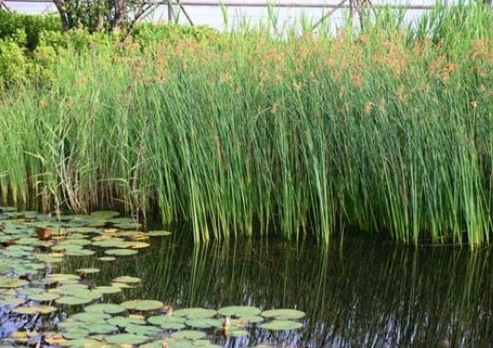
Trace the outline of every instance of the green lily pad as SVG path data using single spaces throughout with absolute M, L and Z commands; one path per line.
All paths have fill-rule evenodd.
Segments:
M 108 323 L 119 327 L 126 327 L 130 325 L 145 325 L 146 323 L 145 319 L 137 318 L 120 316 L 116 316 L 112 318 L 107 320 Z
M 91 334 L 107 334 L 118 331 L 118 327 L 114 326 L 104 323 L 89 323 L 91 324 L 87 324 L 81 328 L 88 330 L 87 331 Z
M 181 317 L 186 317 L 190 319 L 201 318 L 207 318 L 212 317 L 217 314 L 217 311 L 209 309 L 201 308 L 184 308 L 186 309 L 182 309 L 175 311 L 174 310 L 174 315 Z
M 206 337 L 206 333 L 201 331 L 193 330 L 181 330 L 183 331 L 174 332 L 171 336 L 171 337 L 179 339 L 179 338 L 184 339 L 197 340 L 202 339 Z
M 131 284 L 140 283 L 141 281 L 141 279 L 136 277 L 126 276 L 121 276 L 113 279 L 114 282 L 119 283 Z
M 271 310 L 268 310 L 261 313 L 262 316 L 268 318 L 273 318 L 283 320 L 288 320 L 299 319 L 305 316 L 305 313 L 301 311 L 297 310 L 289 309 L 275 309 Z
M 16 298 L 6 298 L 4 299 L 0 299 L 0 306 L 9 306 L 13 307 L 18 306 L 26 302 L 24 299 Z
M 219 319 L 203 318 L 200 318 L 196 319 L 191 319 L 186 321 L 186 325 L 187 325 L 194 328 L 221 328 L 222 326 L 222 321 L 218 320 Z
M 30 283 L 28 281 L 16 278 L 1 277 L 0 280 L 0 288 L 17 288 L 25 286 L 26 286 Z
M 107 249 L 109 250 L 105 250 L 105 254 L 109 255 L 118 256 L 127 256 L 134 255 L 138 253 L 138 251 L 134 249 Z
M 227 307 L 224 307 L 218 310 L 218 313 L 223 316 L 232 317 L 256 316 L 257 315 L 261 313 L 261 311 L 259 308 L 247 306 L 231 306 Z
M 158 335 L 162 333 L 162 329 L 160 329 L 154 326 L 134 325 L 130 324 L 132 325 L 129 325 L 125 326 L 125 330 L 128 334 L 129 333 L 148 336 L 153 336 Z
M 113 294 L 121 292 L 123 290 L 119 287 L 111 286 L 99 286 L 95 288 L 95 292 L 96 291 L 102 294 Z
M 142 227 L 141 223 L 131 222 L 129 223 L 125 223 L 115 224 L 114 227 L 119 229 L 122 230 L 129 230 L 138 229 Z
M 99 304 L 95 304 L 85 307 L 84 311 L 89 312 L 97 312 L 109 314 L 117 314 L 125 311 L 126 309 L 122 306 L 116 304 L 106 303 L 97 303 Z
M 99 257 L 98 259 L 99 261 L 108 262 L 116 260 L 116 258 L 114 257 L 109 256 L 105 256 L 103 257 Z
M 274 331 L 278 331 L 293 330 L 298 329 L 302 327 L 302 323 L 286 320 L 274 320 L 268 323 L 262 324 L 261 323 L 260 328 L 261 328 Z
M 77 339 L 62 341 L 57 344 L 63 347 L 75 347 L 79 348 L 92 347 L 96 347 L 102 342 L 93 339 L 83 338 L 79 338 L 81 339 Z
M 113 219 L 120 215 L 120 213 L 115 211 L 93 211 L 95 212 L 91 212 L 90 218 L 92 219 L 90 220 L 107 221 Z
M 131 300 L 133 301 L 128 301 L 121 303 L 121 306 L 129 310 L 148 311 L 158 310 L 159 309 L 163 307 L 164 305 L 161 301 L 151 300 Z
M 111 239 L 97 240 L 93 241 L 91 245 L 104 248 L 122 248 L 125 244 L 125 240 L 124 240 L 120 238 L 109 238 Z
M 107 342 L 117 344 L 123 344 L 138 345 L 144 343 L 149 340 L 149 338 L 143 335 L 125 334 L 116 334 L 118 335 L 106 336 L 105 338 Z
M 31 306 L 29 307 L 18 307 L 13 310 L 13 312 L 20 314 L 32 315 L 40 313 L 43 314 L 47 314 L 53 312 L 57 310 L 57 308 L 52 306 Z
M 71 250 L 66 250 L 65 253 L 66 256 L 89 256 L 94 255 L 95 252 L 92 250 L 85 249 L 81 249 L 77 250 L 78 249 L 75 249 Z
M 76 272 L 79 273 L 84 273 L 89 274 L 96 273 L 100 272 L 100 270 L 96 268 L 80 268 L 82 269 L 77 269 Z
M 148 322 L 153 325 L 157 325 L 159 326 L 172 323 L 175 324 L 181 324 L 185 323 L 186 319 L 184 317 L 180 317 L 164 315 L 161 315 L 157 316 L 152 316 L 148 318 L 147 319 Z
M 163 231 L 153 230 L 154 231 L 149 231 L 146 233 L 147 235 L 152 237 L 167 236 L 171 235 L 171 232 L 167 231 Z
M 60 296 L 59 294 L 53 293 L 43 293 L 39 294 L 36 294 L 30 295 L 27 297 L 31 300 L 41 302 L 46 302 L 55 300 L 59 298 Z
M 90 323 L 94 323 L 103 322 L 106 320 L 111 318 L 111 315 L 106 313 L 100 312 L 81 312 L 75 314 L 70 317 L 71 320 L 74 320 L 78 322 Z M 78 327 L 81 324 L 77 324 Z
M 87 297 L 83 297 L 67 296 L 63 296 L 56 300 L 57 305 L 58 304 L 69 305 L 69 306 L 74 305 L 81 305 L 89 303 L 95 300 L 93 299 L 95 298 Z

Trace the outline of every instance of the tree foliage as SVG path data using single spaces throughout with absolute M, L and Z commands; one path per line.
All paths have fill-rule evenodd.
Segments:
M 54 3 L 60 15 L 62 24 L 64 30 L 69 30 L 75 28 L 85 28 L 92 32 L 99 31 L 110 31 L 123 29 L 128 25 L 133 27 L 133 23 L 139 19 L 151 9 L 152 5 L 144 2 L 144 0 L 53 0 Z

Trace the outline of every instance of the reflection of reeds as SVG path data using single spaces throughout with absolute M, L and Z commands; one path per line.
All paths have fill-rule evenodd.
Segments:
M 162 243 L 149 250 L 141 250 L 138 255 L 129 259 L 118 259 L 93 277 L 97 285 L 107 285 L 114 276 L 125 275 L 142 277 L 142 285 L 123 296 L 130 298 L 158 299 L 176 308 L 203 307 L 215 309 L 232 305 L 252 305 L 263 309 L 280 308 L 295 308 L 305 311 L 308 315 L 303 319 L 304 327 L 296 332 L 273 334 L 253 326 L 247 343 L 294 343 L 311 347 L 398 346 L 435 347 L 443 340 L 449 340 L 454 347 L 487 347 L 493 338 L 490 332 L 493 282 L 489 276 L 493 271 L 490 250 L 486 249 L 471 253 L 467 250 L 426 247 L 418 249 L 386 244 L 366 237 L 359 239 L 349 238 L 348 244 L 342 249 L 323 248 L 301 243 L 296 246 L 264 240 L 252 242 L 193 246 L 190 239 L 177 236 L 175 240 L 163 239 Z M 80 259 L 73 258 L 64 266 L 73 269 L 89 265 L 70 265 Z
M 100 43 L 92 51 L 74 55 L 69 51 L 62 53 L 52 83 L 11 89 L 0 97 L 0 128 L 8 130 L 0 135 L 0 192 L 4 198 L 10 196 L 25 202 L 30 191 L 41 195 L 46 209 L 67 205 L 80 212 L 98 206 L 123 204 L 127 208 L 145 213 L 158 208 L 165 222 L 190 221 L 196 241 L 239 234 L 278 233 L 297 240 L 306 232 L 327 243 L 333 230 L 348 225 L 364 230 L 385 230 L 400 240 L 414 244 L 425 237 L 436 243 L 468 243 L 473 247 L 490 242 L 492 194 L 491 183 L 493 140 L 491 108 L 493 57 L 491 13 L 479 4 L 438 10 L 422 18 L 413 31 L 404 27 L 401 13 L 377 12 L 358 35 L 348 27 L 332 38 L 307 34 L 280 39 L 257 32 L 212 37 L 205 40 L 185 39 L 161 42 L 146 49 L 130 43 L 125 47 Z

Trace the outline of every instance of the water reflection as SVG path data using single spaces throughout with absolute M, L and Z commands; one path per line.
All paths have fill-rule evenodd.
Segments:
M 143 286 L 127 296 L 157 299 L 178 308 L 199 306 L 217 309 L 228 305 L 252 305 L 265 309 L 286 307 L 301 309 L 307 313 L 304 328 L 295 332 L 271 333 L 256 329 L 247 339 L 218 342 L 230 347 L 269 343 L 302 347 L 489 347 L 493 341 L 492 327 L 493 291 L 493 261 L 490 248 L 471 253 L 467 250 L 437 247 L 405 247 L 361 236 L 354 237 L 342 247 L 322 248 L 306 243 L 296 245 L 269 241 L 249 241 L 242 243 L 221 243 L 193 247 L 192 243 L 177 236 L 172 239 L 156 239 L 156 244 L 150 251 L 141 251 L 138 256 L 120 259 L 103 267 L 98 283 L 109 283 L 111 278 L 122 275 L 133 275 L 143 278 Z M 65 267 L 72 269 L 86 262 L 78 261 Z

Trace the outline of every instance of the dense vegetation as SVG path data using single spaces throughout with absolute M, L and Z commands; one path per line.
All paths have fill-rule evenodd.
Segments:
M 435 10 L 410 27 L 403 23 L 402 14 L 385 11 L 369 14 L 363 30 L 353 30 L 351 23 L 334 35 L 329 27 L 314 34 L 293 29 L 277 37 L 269 27 L 223 35 L 211 29 L 142 25 L 128 38 L 75 31 L 65 33 L 51 27 L 53 18 L 36 19 L 49 30 L 33 30 L 31 24 L 13 30 L 0 19 L 0 80 L 3 87 L 0 102 L 0 136 L 0 188 L 2 197 L 24 202 L 34 195 L 41 197 L 44 210 L 66 207 L 78 211 L 123 203 L 127 209 L 144 213 L 160 211 L 164 222 L 190 221 L 197 241 L 233 235 L 280 234 L 292 239 L 310 234 L 327 243 L 331 235 L 349 226 L 369 231 L 389 233 L 397 239 L 411 244 L 427 238 L 437 243 L 468 243 L 472 248 L 489 243 L 492 229 L 493 111 L 493 15 L 488 8 L 478 4 Z

